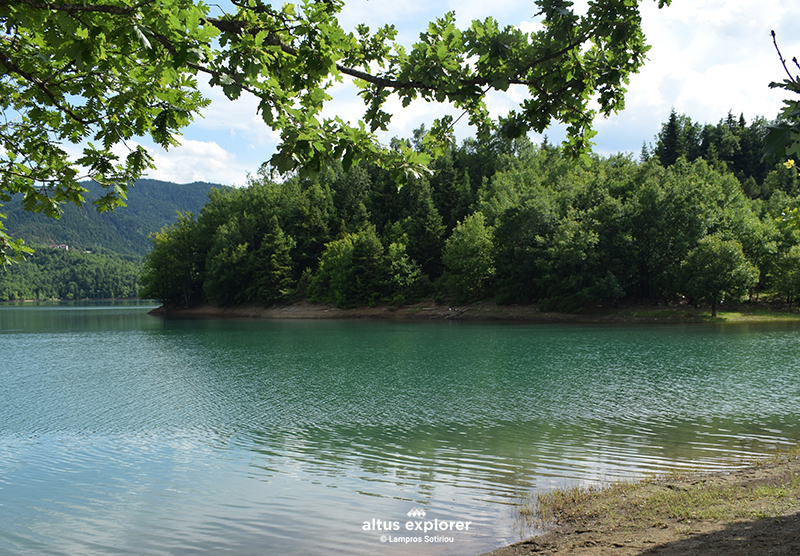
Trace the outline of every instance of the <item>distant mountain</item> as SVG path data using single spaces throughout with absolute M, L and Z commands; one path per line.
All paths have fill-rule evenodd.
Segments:
M 151 249 L 149 235 L 160 230 L 163 226 L 175 222 L 177 211 L 198 213 L 207 200 L 209 191 L 213 188 L 226 188 L 220 185 L 200 182 L 188 184 L 178 184 L 142 178 L 128 193 L 127 206 L 102 214 L 96 211 L 92 202 L 101 195 L 102 188 L 94 182 L 82 184 L 90 190 L 86 195 L 86 204 L 80 208 L 73 205 L 64 205 L 64 215 L 59 219 L 53 219 L 40 214 L 33 214 L 23 211 L 19 196 L 2 205 L 0 211 L 9 216 L 4 222 L 10 237 L 18 237 L 33 245 L 68 245 L 70 249 L 91 250 L 98 247 L 128 255 L 143 256 Z

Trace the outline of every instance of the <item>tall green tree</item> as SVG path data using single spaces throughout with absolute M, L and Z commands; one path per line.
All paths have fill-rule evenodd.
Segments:
M 658 137 L 658 141 L 654 150 L 654 154 L 659 157 L 660 162 L 665 166 L 672 166 L 684 152 L 685 148 L 682 127 L 679 121 L 677 114 L 673 107 L 670 113 L 668 121 L 662 126 L 662 130 Z
M 164 228 L 153 236 L 153 249 L 145 260 L 140 280 L 143 287 L 139 294 L 143 298 L 159 300 L 168 306 L 178 306 L 189 307 L 199 302 L 202 298 L 202 285 L 201 274 L 205 253 L 198 250 L 197 222 L 192 214 L 179 214 L 177 223 Z
M 696 247 L 691 250 L 681 266 L 685 274 L 685 291 L 697 299 L 704 299 L 711 305 L 712 317 L 717 317 L 717 305 L 727 298 L 737 298 L 742 296 L 759 281 L 759 269 L 747 260 L 738 241 L 734 240 L 725 240 L 717 234 L 702 238 Z
M 281 143 L 270 161 L 279 171 L 316 170 L 340 158 L 347 169 L 357 159 L 367 159 L 391 169 L 399 182 L 417 174 L 430 158 L 409 148 L 385 149 L 375 139 L 392 118 L 385 105 L 393 94 L 405 106 L 415 99 L 448 102 L 466 113 L 482 135 L 495 126 L 511 137 L 546 129 L 554 119 L 568 125 L 567 149 L 578 154 L 590 147 L 595 111 L 607 115 L 621 108 L 629 76 L 643 65 L 647 48 L 642 30 L 638 0 L 590 0 L 586 12 L 579 15 L 567 0 L 535 0 L 544 27 L 528 35 L 512 25 L 502 28 L 492 17 L 457 29 L 453 12 L 430 23 L 410 49 L 396 43 L 396 29 L 388 24 L 373 31 L 363 24 L 347 31 L 337 22 L 344 0 L 313 0 L 278 6 L 258 0 L 232 0 L 231 11 L 217 15 L 201 0 L 109 0 L 81 1 L 1 0 L 0 4 L 0 62 L 4 77 L 0 82 L 0 200 L 8 201 L 11 194 L 22 192 L 26 209 L 57 216 L 62 203 L 82 204 L 84 191 L 79 181 L 84 173 L 107 186 L 107 193 L 96 203 L 101 211 L 121 204 L 131 183 L 153 164 L 153 156 L 139 146 L 120 158 L 115 148 L 146 134 L 164 148 L 175 144 L 177 135 L 208 102 L 198 91 L 197 80 L 201 76 L 233 99 L 244 93 L 256 95 L 264 123 L 281 134 Z M 339 118 L 321 115 L 331 88 L 346 75 L 354 79 L 365 105 L 363 121 L 352 125 Z M 527 87 L 528 96 L 499 122 L 492 122 L 484 98 L 492 90 L 506 91 L 512 84 Z M 0 229 L 0 263 L 24 247 Z M 446 116 L 432 126 L 433 136 L 446 143 L 453 121 Z M 63 145 L 72 143 L 83 151 L 74 158 Z M 660 7 L 671 0 L 657 0 Z
M 291 251 L 295 245 L 294 240 L 280 228 L 277 217 L 273 215 L 267 231 L 262 238 L 260 247 L 253 255 L 253 263 L 254 269 L 253 278 L 247 289 L 247 296 L 262 305 L 267 306 L 280 302 L 292 294 L 294 283 Z
M 492 228 L 486 224 L 486 219 L 480 211 L 468 216 L 456 226 L 450 238 L 446 241 L 442 257 L 446 270 L 441 280 L 446 293 L 458 303 L 475 301 L 485 296 L 494 277 L 495 271 L 493 256 L 494 250 Z
M 743 209 L 744 201 L 739 183 L 731 173 L 718 171 L 702 159 L 698 159 L 691 163 L 682 158 L 674 165 L 666 169 L 650 162 L 642 165 L 639 174 L 640 185 L 632 195 L 631 201 L 635 206 L 631 207 L 632 238 L 636 245 L 636 258 L 641 290 L 640 295 L 654 302 L 667 299 L 676 292 L 681 275 L 680 268 L 681 262 L 700 239 L 719 230 L 727 225 L 725 207 L 732 203 Z
M 320 258 L 319 267 L 312 278 L 309 291 L 312 300 L 331 304 L 344 308 L 373 304 L 377 304 L 387 293 L 387 283 L 389 273 L 384 255 L 384 249 L 373 226 L 358 232 L 346 234 L 341 238 L 328 243 Z
M 793 245 L 787 252 L 783 253 L 775 267 L 775 272 L 773 278 L 773 285 L 776 292 L 785 297 L 787 303 L 790 303 L 800 298 L 800 245 Z
M 519 206 L 511 207 L 504 211 L 494 227 L 496 279 L 498 301 L 502 303 L 533 303 L 545 296 L 546 286 L 542 277 L 549 271 L 547 252 L 557 227 L 558 215 L 551 194 L 528 199 Z
M 402 242 L 394 242 L 389 245 L 385 255 L 388 268 L 388 274 L 389 302 L 395 305 L 403 304 L 415 301 L 431 291 L 430 279 L 424 274 L 420 265 L 406 253 L 406 245 Z

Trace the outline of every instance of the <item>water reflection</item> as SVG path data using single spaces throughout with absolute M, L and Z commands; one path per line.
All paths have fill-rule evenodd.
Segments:
M 106 331 L 110 328 L 118 330 L 140 330 L 143 326 L 147 328 L 160 328 L 162 323 L 155 319 L 141 319 L 142 315 L 159 306 L 156 302 L 144 300 L 116 300 L 114 301 L 82 301 L 0 302 L 0 334 L 18 333 L 65 332 L 75 331 L 81 333 L 95 331 Z
M 432 517 L 474 520 L 476 528 L 452 546 L 425 545 L 423 554 L 474 554 L 518 539 L 511 506 L 522 493 L 575 481 L 600 481 L 686 466 L 729 467 L 800 438 L 796 326 L 642 327 L 437 325 L 357 322 L 163 321 L 147 316 L 144 308 L 36 309 L 0 308 L 0 339 L 9 350 L 0 372 L 0 490 L 0 551 L 61 554 L 108 553 L 210 554 L 220 552 L 263 554 L 267 545 L 282 553 L 401 554 L 406 549 L 381 545 L 375 534 L 360 530 L 364 519 L 401 519 L 414 506 L 426 507 Z

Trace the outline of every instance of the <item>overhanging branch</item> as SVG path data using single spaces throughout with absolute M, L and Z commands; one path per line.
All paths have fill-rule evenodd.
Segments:
M 0 5 L 6 6 L 23 4 L 35 9 L 57 11 L 68 13 L 83 13 L 87 12 L 102 13 L 106 13 L 114 15 L 129 15 L 136 12 L 140 8 L 149 2 L 143 2 L 131 7 L 103 4 L 75 4 L 67 3 L 63 4 L 57 3 L 41 2 L 33 0 L 17 0 L 10 2 L 6 0 L 1 0 Z

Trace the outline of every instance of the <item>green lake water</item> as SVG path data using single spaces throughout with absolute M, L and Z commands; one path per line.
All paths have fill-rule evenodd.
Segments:
M 234 320 L 165 321 L 146 314 L 153 304 L 102 303 L 91 305 L 0 305 L 0 553 L 14 555 L 127 555 L 476 554 L 521 539 L 513 505 L 531 492 L 560 486 L 605 481 L 682 468 L 729 468 L 800 440 L 800 327 L 793 324 L 621 326 Z

